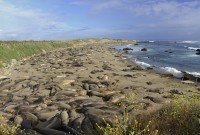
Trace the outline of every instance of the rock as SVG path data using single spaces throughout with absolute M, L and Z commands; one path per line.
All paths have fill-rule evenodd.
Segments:
M 147 48 L 143 48 L 143 49 L 140 50 L 142 51 L 147 51 Z
M 126 47 L 128 48 L 123 48 L 124 51 L 133 50 L 132 48 Z
M 197 55 L 200 55 L 200 49 L 197 49 L 196 52 Z

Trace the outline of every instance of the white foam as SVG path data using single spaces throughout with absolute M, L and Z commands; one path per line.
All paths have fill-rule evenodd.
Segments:
M 200 77 L 200 72 L 190 72 L 186 71 L 186 73 L 190 74 L 196 77 Z
M 198 48 L 199 50 L 200 48 L 190 47 L 187 48 L 190 50 L 195 50 L 195 52 Z
M 177 43 L 187 43 L 194 44 L 200 42 L 198 41 L 182 41 Z
M 153 65 L 151 65 L 147 63 L 135 60 L 135 63 L 141 67 L 143 69 L 145 69 L 152 66 Z
M 164 71 L 166 73 L 172 74 L 174 76 L 178 78 L 182 78 L 184 74 L 180 71 L 174 68 L 170 67 L 161 67 L 160 69 Z
M 147 41 L 150 43 L 154 43 L 156 41 Z

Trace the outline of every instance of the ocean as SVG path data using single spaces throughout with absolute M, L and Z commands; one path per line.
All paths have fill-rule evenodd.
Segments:
M 129 58 L 131 59 L 138 65 L 143 69 L 150 68 L 154 69 L 157 72 L 167 74 L 171 74 L 178 78 L 182 78 L 184 74 L 183 73 L 185 72 L 199 78 L 200 76 L 200 55 L 196 54 L 198 52 L 195 50 L 200 49 L 200 41 L 146 41 L 144 42 L 138 42 L 137 45 L 132 44 L 128 44 L 117 46 L 113 48 L 119 51 L 120 51 Z M 148 49 L 146 50 L 148 51 L 142 51 L 140 50 L 144 48 Z M 127 50 L 123 49 L 126 48 Z

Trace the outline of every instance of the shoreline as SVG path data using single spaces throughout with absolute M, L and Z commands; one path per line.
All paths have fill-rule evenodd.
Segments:
M 50 133 L 51 130 L 57 133 L 64 131 L 59 130 L 55 130 L 55 126 L 59 127 L 64 125 L 79 132 L 83 131 L 87 134 L 91 133 L 91 129 L 96 130 L 95 125 L 97 123 L 101 123 L 103 118 L 107 121 L 114 122 L 116 119 L 116 115 L 119 119 L 122 117 L 125 109 L 129 115 L 129 119 L 145 113 L 154 113 L 171 102 L 173 96 L 180 96 L 185 95 L 189 96 L 195 93 L 199 95 L 199 87 L 193 85 L 183 84 L 174 78 L 168 77 L 146 70 L 138 70 L 136 66 L 129 63 L 130 62 L 110 47 L 120 43 L 112 44 L 104 44 L 92 45 L 83 45 L 77 48 L 68 48 L 51 52 L 46 52 L 45 54 L 37 55 L 19 63 L 14 67 L 9 76 L 0 80 L 0 92 L 1 101 L 0 114 L 9 119 L 13 119 L 13 122 L 20 126 L 24 126 L 23 121 L 27 122 L 31 128 L 40 133 Z M 60 118 L 64 123 L 60 123 Z M 81 125 L 81 129 L 77 127 Z
M 174 78 L 181 80 L 182 82 L 189 83 L 193 83 L 199 86 L 200 84 L 200 76 L 192 74 L 192 73 L 185 71 L 181 71 L 176 69 L 172 67 L 157 67 L 159 66 L 150 65 L 147 63 L 141 61 L 137 61 L 137 60 L 138 59 L 133 56 L 128 55 L 128 51 L 127 53 L 126 50 L 122 50 L 125 48 L 127 48 L 126 45 L 127 44 L 124 44 L 124 48 L 122 49 L 118 49 L 114 48 L 116 46 L 112 46 L 112 49 L 116 50 L 119 53 L 127 58 L 130 63 L 134 64 L 134 65 L 139 67 L 140 69 L 152 71 L 152 72 L 163 75 L 164 76 L 172 76 Z M 176 74 L 178 73 L 172 73 L 172 71 L 170 72 L 171 71 L 166 71 L 166 69 L 164 68 L 171 68 L 173 70 L 177 70 L 175 71 L 180 73 Z M 177 74 L 181 74 L 181 76 L 179 75 Z M 135 45 L 133 44 L 132 44 L 133 46 Z M 138 63 L 143 63 L 141 64 Z M 143 65 L 144 64 L 146 65 Z M 175 74 L 177 75 L 174 75 Z M 178 77 L 179 76 L 181 77 Z

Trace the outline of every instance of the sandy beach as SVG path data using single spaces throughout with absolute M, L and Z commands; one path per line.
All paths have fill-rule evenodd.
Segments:
M 23 129 L 29 129 L 29 132 L 37 134 L 54 134 L 59 135 L 67 133 L 75 134 L 79 134 L 83 132 L 86 134 L 92 134 L 93 131 L 97 130 L 96 123 L 100 125 L 104 123 L 103 118 L 104 120 L 113 124 L 117 116 L 119 118 L 123 116 L 124 112 L 129 113 L 129 120 L 142 114 L 147 114 L 155 112 L 171 102 L 173 96 L 184 95 L 200 94 L 200 90 L 199 86 L 185 82 L 184 83 L 179 79 L 169 76 L 158 74 L 150 70 L 143 70 L 133 63 L 129 62 L 126 57 L 112 49 L 112 47 L 118 43 L 110 44 L 79 45 L 68 49 L 61 49 L 51 52 L 46 52 L 23 61 L 21 61 L 12 68 L 9 75 L 4 76 L 0 76 L 0 111 L 1 115 L 19 125 Z

